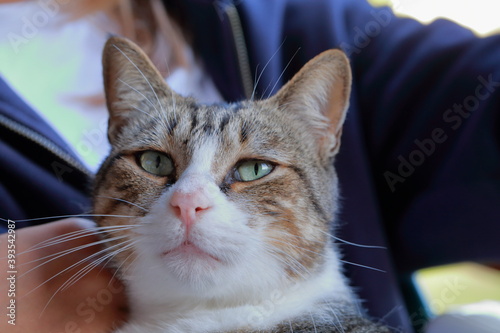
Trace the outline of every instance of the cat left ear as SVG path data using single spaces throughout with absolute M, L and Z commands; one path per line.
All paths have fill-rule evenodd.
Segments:
M 349 62 L 344 53 L 339 50 L 329 50 L 320 54 L 308 62 L 273 98 L 277 99 L 279 105 L 287 112 L 291 112 L 306 122 L 307 130 L 316 137 L 320 152 L 331 156 L 337 153 L 340 147 L 340 141 L 343 125 L 348 107 L 352 80 Z
M 162 110 L 161 102 L 165 103 L 165 97 L 180 97 L 168 87 L 163 77 L 143 51 L 131 41 L 120 37 L 111 37 L 106 43 L 103 52 L 103 73 L 106 101 L 109 114 L 108 136 L 111 144 L 121 131 L 122 127 L 140 113 L 150 113 Z

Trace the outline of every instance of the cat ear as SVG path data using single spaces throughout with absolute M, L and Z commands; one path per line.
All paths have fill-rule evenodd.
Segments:
M 320 54 L 308 62 L 275 96 L 281 108 L 298 116 L 300 120 L 306 122 L 307 130 L 317 138 L 320 152 L 332 156 L 339 151 L 342 128 L 349 103 L 351 84 L 351 72 L 348 59 L 341 50 L 329 50 Z
M 108 136 L 111 143 L 120 132 L 121 128 L 140 113 L 151 113 L 164 109 L 160 103 L 165 103 L 165 96 L 171 98 L 178 95 L 169 88 L 162 76 L 144 52 L 136 45 L 127 39 L 118 37 L 111 37 L 106 43 L 103 52 L 103 73 L 106 101 L 109 114 Z

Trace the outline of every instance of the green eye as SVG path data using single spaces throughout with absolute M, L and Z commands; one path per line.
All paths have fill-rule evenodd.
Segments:
M 251 181 L 259 179 L 269 174 L 273 170 L 273 166 L 269 163 L 263 161 L 255 160 L 251 160 L 244 162 L 237 167 L 236 171 L 236 178 L 240 181 Z
M 174 166 L 172 160 L 167 156 L 161 153 L 153 151 L 146 151 L 141 154 L 139 158 L 140 166 L 146 171 L 154 175 L 163 177 L 168 176 L 172 174 L 174 170 Z

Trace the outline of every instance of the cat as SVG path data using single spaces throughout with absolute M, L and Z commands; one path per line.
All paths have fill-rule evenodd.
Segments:
M 329 233 L 337 211 L 338 187 L 334 159 L 339 150 L 342 128 L 348 106 L 351 81 L 350 65 L 340 50 L 325 51 L 311 60 L 275 96 L 262 100 L 245 100 L 237 103 L 204 105 L 192 98 L 180 96 L 167 86 L 164 79 L 141 49 L 126 39 L 111 36 L 103 50 L 103 71 L 106 101 L 110 116 L 108 134 L 112 149 L 96 176 L 94 188 L 94 210 L 98 226 L 113 228 L 106 236 L 108 250 L 118 274 L 126 286 L 131 308 L 131 319 L 116 333 L 151 332 L 363 332 L 384 333 L 390 330 L 364 318 L 354 295 L 341 271 L 339 252 Z

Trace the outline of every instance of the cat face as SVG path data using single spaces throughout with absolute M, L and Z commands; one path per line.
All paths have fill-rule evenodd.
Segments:
M 274 97 L 260 101 L 245 101 L 233 104 L 203 105 L 190 98 L 181 97 L 172 91 L 141 50 L 127 40 L 112 37 L 105 46 L 103 63 L 107 103 L 110 114 L 109 133 L 112 151 L 97 175 L 95 185 L 94 213 L 108 216 L 96 218 L 100 226 L 124 225 L 123 231 L 108 235 L 108 249 L 122 277 L 127 281 L 140 280 L 154 290 L 152 297 L 161 300 L 162 290 L 168 289 L 170 293 L 210 298 L 230 297 L 235 294 L 253 296 L 278 285 L 308 278 L 321 268 L 325 259 L 325 251 L 330 245 L 327 234 L 335 211 L 337 192 L 336 176 L 333 167 L 333 159 L 339 148 L 341 128 L 347 107 L 350 83 L 349 66 L 344 56 L 336 51 L 326 52 L 311 61 Z

